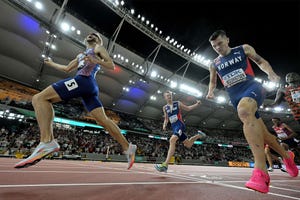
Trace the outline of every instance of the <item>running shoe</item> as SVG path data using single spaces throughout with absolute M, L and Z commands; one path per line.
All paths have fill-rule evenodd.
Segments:
M 280 157 L 278 157 L 279 162 L 280 162 L 279 166 L 281 171 L 287 173 L 286 169 L 282 166 L 284 164 L 282 158 Z
M 270 167 L 267 169 L 269 172 L 273 172 L 274 171 L 272 167 Z
M 295 163 L 293 159 L 294 157 L 294 153 L 290 151 L 288 151 L 289 155 L 289 158 L 287 158 L 283 159 L 283 163 L 285 164 L 286 170 L 289 174 L 289 175 L 293 177 L 297 177 L 299 172 L 299 171 L 296 164 Z
M 155 164 L 154 166 L 157 171 L 162 172 L 167 172 L 168 168 L 168 167 L 166 163 L 161 163 L 163 164 Z
M 54 140 L 51 140 L 53 141 L 47 143 L 41 142 L 40 143 L 29 157 L 21 161 L 14 166 L 16 168 L 23 168 L 31 166 L 37 164 L 41 159 L 54 152 L 59 151 L 60 147 L 58 143 Z
M 286 169 L 285 169 L 282 167 L 279 169 L 283 172 L 287 173 Z
M 135 155 L 137 148 L 137 146 L 132 144 L 133 143 L 129 143 L 129 145 L 128 149 L 125 153 L 128 161 L 128 169 L 127 167 L 128 171 L 133 165 L 135 161 Z
M 250 189 L 263 193 L 267 193 L 269 192 L 270 178 L 268 174 L 260 169 L 257 169 L 257 168 L 253 170 L 252 175 L 249 181 L 247 182 L 246 182 L 245 186 Z

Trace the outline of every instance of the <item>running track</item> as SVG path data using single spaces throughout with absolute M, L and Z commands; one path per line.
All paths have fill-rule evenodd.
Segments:
M 249 179 L 252 169 L 246 168 L 212 167 L 198 166 L 170 165 L 168 173 L 160 173 L 155 171 L 152 164 L 146 164 L 136 163 L 130 171 L 126 169 L 126 163 L 90 161 L 43 160 L 35 166 L 23 169 L 14 169 L 13 165 L 20 160 L 9 158 L 0 158 L 0 200 L 111 200 L 176 200 L 180 199 L 187 200 L 216 200 L 220 199 L 225 200 L 281 200 L 296 199 L 300 200 L 300 177 L 292 178 L 279 170 L 270 173 L 271 179 L 271 186 L 269 194 L 262 194 L 248 189 L 244 187 L 245 182 Z

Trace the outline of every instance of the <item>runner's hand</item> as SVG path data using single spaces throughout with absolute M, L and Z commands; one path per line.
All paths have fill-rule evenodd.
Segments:
M 206 99 L 214 99 L 214 94 L 213 93 L 209 93 L 206 95 Z
M 51 58 L 46 58 L 45 57 L 44 62 L 46 65 L 50 65 L 50 67 L 53 62 Z
M 166 131 L 166 126 L 163 126 L 162 130 L 163 128 L 163 131 Z

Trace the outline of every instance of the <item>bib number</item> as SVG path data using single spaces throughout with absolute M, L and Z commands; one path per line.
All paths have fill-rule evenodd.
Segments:
M 239 69 L 235 70 L 227 74 L 222 77 L 224 84 L 224 86 L 228 87 L 228 88 L 236 84 L 246 80 L 246 75 L 242 69 Z
M 277 136 L 279 139 L 283 139 L 288 137 L 289 136 L 285 133 L 284 132 L 277 134 Z
M 71 79 L 65 82 L 64 83 L 68 90 L 69 91 L 73 90 L 79 87 L 78 86 L 78 85 L 76 81 L 74 80 L 76 79 Z
M 293 102 L 298 103 L 300 103 L 300 91 L 291 91 L 291 94 Z
M 170 123 L 175 123 L 178 119 L 177 115 L 173 115 L 169 117 Z

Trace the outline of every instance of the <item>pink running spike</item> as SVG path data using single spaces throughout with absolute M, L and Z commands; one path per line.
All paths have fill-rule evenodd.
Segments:
M 287 158 L 283 159 L 283 163 L 285 164 L 287 172 L 288 172 L 290 176 L 295 177 L 297 177 L 299 172 L 299 171 L 293 159 L 294 157 L 294 153 L 290 151 L 288 151 L 289 155 L 289 158 Z
M 255 168 L 252 173 L 252 175 L 249 181 L 247 182 L 246 182 L 245 186 L 250 189 L 263 193 L 268 193 L 269 191 L 270 178 L 268 174 L 260 169 Z

